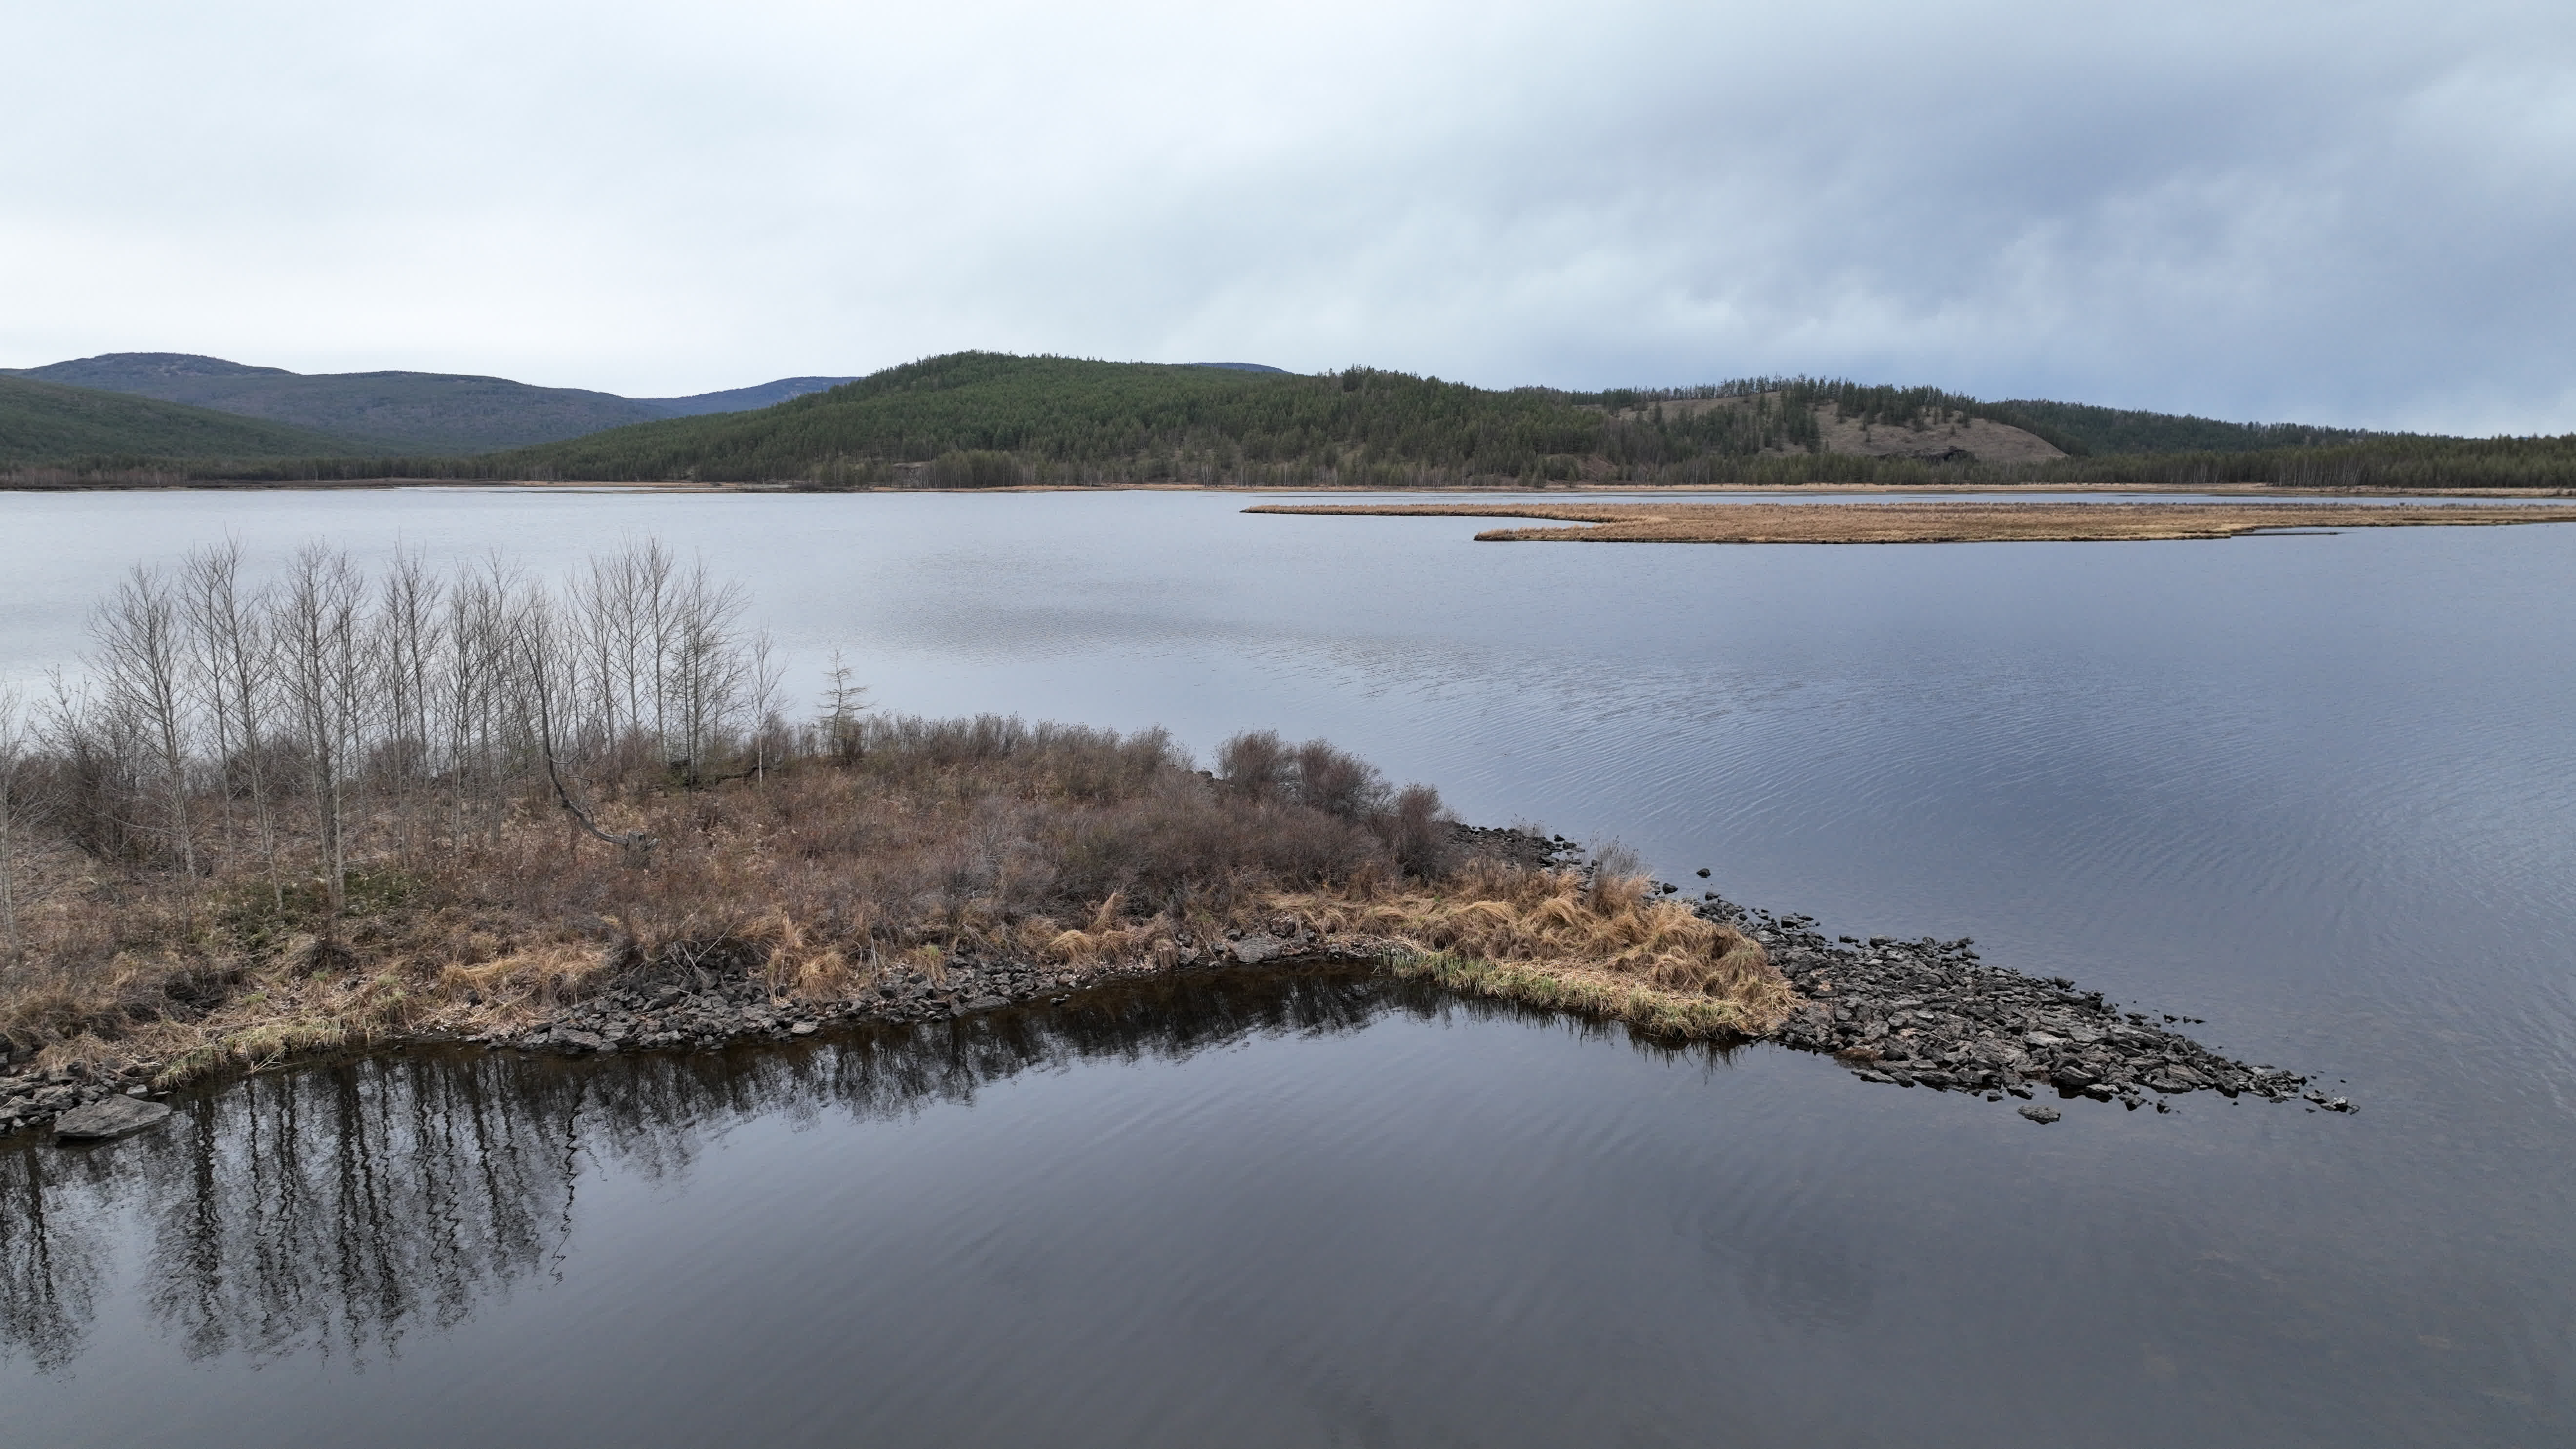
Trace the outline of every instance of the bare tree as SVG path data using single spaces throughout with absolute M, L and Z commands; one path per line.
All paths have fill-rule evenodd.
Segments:
M 867 707 L 865 702 L 866 688 L 852 683 L 852 673 L 838 649 L 832 652 L 830 667 L 825 671 L 826 688 L 822 701 L 824 730 L 834 757 L 843 763 L 853 762 L 861 757 L 864 745 L 859 716 Z
M 23 954 L 17 862 L 24 827 L 32 822 L 33 810 L 28 769 L 30 734 L 22 692 L 14 686 L 0 684 L 0 959 L 13 963 Z
M 415 859 L 416 812 L 411 808 L 414 789 L 426 770 L 431 747 L 430 698 L 434 680 L 441 672 L 433 655 L 441 640 L 436 617 L 444 588 L 416 552 L 400 554 L 387 572 L 380 592 L 377 625 L 371 632 L 387 730 L 380 761 L 392 793 L 403 860 Z
M 301 739 L 314 811 L 321 874 L 334 915 L 344 908 L 348 862 L 346 824 L 352 776 L 370 707 L 365 583 L 346 556 L 314 544 L 296 554 L 276 604 L 272 625 L 280 660 L 280 672 Z
M 488 560 L 482 569 L 466 574 L 447 590 L 441 622 L 440 674 L 433 695 L 449 788 L 451 853 L 461 855 L 474 831 L 473 812 L 497 777 L 493 756 L 497 743 L 496 717 L 513 667 L 507 615 L 516 583 L 498 557 Z M 489 815 L 488 822 L 497 829 L 497 815 Z
M 230 837 L 232 802 L 237 789 L 249 795 L 254 833 L 273 895 L 282 902 L 277 835 L 268 770 L 265 718 L 272 708 L 273 659 L 261 621 L 262 601 L 244 596 L 241 585 L 241 550 L 237 539 L 193 551 L 186 561 L 181 593 L 195 655 L 194 675 L 213 734 L 217 784 Z
M 788 727 L 780 712 L 782 676 L 770 634 L 764 630 L 753 635 L 746 650 L 743 671 L 746 682 L 746 699 L 751 722 L 752 778 L 764 781 L 773 754 L 783 758 L 788 744 Z
M 137 564 L 93 617 L 92 625 L 106 706 L 123 715 L 150 741 L 156 756 L 166 833 L 186 875 L 197 874 L 194 837 L 190 821 L 188 765 L 193 721 L 186 672 L 191 661 L 180 607 L 166 580 L 156 571 Z
M 702 561 L 679 579 L 665 616 L 672 640 L 665 680 L 670 696 L 664 746 L 677 749 L 685 781 L 693 786 L 704 782 L 707 759 L 743 702 L 748 672 L 745 652 L 736 631 L 747 601 L 738 584 L 715 582 Z
M 579 801 L 564 773 L 558 750 L 559 728 L 557 706 L 574 671 L 573 652 L 577 647 L 556 610 L 541 605 L 519 612 L 514 629 L 520 673 L 534 707 L 538 747 L 546 775 L 559 804 L 583 832 L 638 856 L 657 843 L 650 835 L 611 833 L 599 825 L 593 813 Z

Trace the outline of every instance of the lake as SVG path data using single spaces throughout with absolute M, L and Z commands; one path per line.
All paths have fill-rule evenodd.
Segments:
M 0 680 L 69 661 L 90 599 L 120 570 L 231 533 L 268 563 L 304 542 L 513 560 L 544 573 L 648 532 L 743 581 L 809 690 L 835 646 L 884 708 L 1165 726 L 1201 752 L 1243 727 L 1324 736 L 1444 795 L 1465 818 L 1627 842 L 1663 874 L 1853 934 L 1974 936 L 1986 959 L 2190 1017 L 2215 1049 L 2317 1075 L 2356 1117 L 2193 1095 L 2169 1116 L 2077 1101 L 2048 1128 L 1973 1098 L 1862 1084 L 1829 1061 L 1775 1049 L 1667 1053 L 1613 1032 L 1333 974 L 1145 987 L 996 1021 L 773 1050 L 583 1063 L 421 1053 L 289 1074 L 193 1100 L 158 1134 L 102 1149 L 0 1151 L 0 1423 L 31 1445 L 458 1441 L 1056 1444 L 2527 1444 L 2568 1442 L 2576 1424 L 2576 528 L 2402 529 L 2196 542 L 1829 547 L 1473 543 L 1477 519 L 1244 517 L 1249 495 L 699 495 L 457 491 L 0 495 Z

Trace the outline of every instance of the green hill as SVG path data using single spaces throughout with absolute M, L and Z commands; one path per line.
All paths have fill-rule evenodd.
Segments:
M 1549 456 L 1589 452 L 1601 438 L 1602 420 L 1559 395 L 1535 390 L 1491 392 L 1425 378 L 1359 369 L 1326 378 L 1228 368 L 959 353 L 908 364 L 761 411 L 651 423 L 478 460 L 500 474 L 587 479 L 872 482 L 915 476 L 945 484 L 1190 480 L 1418 482 L 1429 476 L 1517 474 Z
M 0 465 L 84 462 L 95 464 L 168 458 L 250 461 L 328 456 L 347 452 L 344 442 L 306 430 L 202 408 L 0 375 Z
M 469 454 L 563 439 L 651 419 L 761 407 L 849 379 L 811 377 L 783 379 L 747 388 L 676 398 L 635 399 L 589 390 L 539 387 L 497 377 L 398 371 L 308 375 L 190 354 L 122 352 L 14 371 L 14 377 L 137 395 L 282 423 L 336 438 L 328 451 Z
M 663 415 L 651 406 L 605 393 L 536 387 L 496 377 L 397 372 L 308 375 L 183 354 L 129 353 L 82 359 L 18 372 L 18 377 L 149 397 L 281 423 L 339 439 L 332 451 L 468 453 L 575 436 Z
M 202 477 L 281 480 L 431 477 L 969 487 L 1180 482 L 1250 486 L 1406 487 L 1575 481 L 1637 485 L 2140 483 L 2193 487 L 2239 482 L 2358 488 L 2576 488 L 2576 437 L 2474 440 L 2251 424 L 2042 401 L 1989 402 L 1932 388 L 1895 388 L 1816 378 L 1752 378 L 1679 390 L 1495 390 L 1370 368 L 1307 376 L 1244 364 L 1142 364 L 968 352 L 930 358 L 841 383 L 806 377 L 695 398 L 637 400 L 452 375 L 375 374 L 311 377 L 174 354 L 121 354 L 37 371 L 241 400 L 257 388 L 301 388 L 300 398 L 377 399 L 374 424 L 415 441 L 356 443 L 234 419 L 228 431 L 190 408 L 111 414 L 100 393 L 54 388 L 47 418 L 84 396 L 85 424 L 18 422 L 7 459 L 110 455 Z M 569 431 L 643 407 L 685 413 L 460 458 L 460 438 L 526 427 L 533 416 Z
M 1930 388 L 1881 387 L 1812 378 L 1757 378 L 1687 389 L 1580 393 L 1531 388 L 1497 391 L 1362 367 L 1324 376 L 964 352 L 923 360 L 761 411 L 645 424 L 470 460 L 477 476 L 603 480 L 789 481 L 823 487 L 889 483 L 949 487 L 1178 481 L 1256 486 L 1411 486 L 1575 480 L 1653 485 L 1683 484 L 2129 482 L 2188 487 L 2245 481 L 2316 487 L 2576 487 L 2576 437 L 2473 440 L 2250 425 L 2057 403 L 1991 403 Z
M 2085 454 L 2241 453 L 2275 449 L 2331 446 L 2363 442 L 2377 435 L 2365 430 L 2340 429 L 2294 424 L 2232 423 L 2197 417 L 2039 400 L 2015 400 L 1993 405 L 1992 414 L 2052 438 L 2070 453 Z

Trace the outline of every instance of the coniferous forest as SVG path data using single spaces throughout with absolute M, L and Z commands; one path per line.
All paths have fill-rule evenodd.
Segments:
M 2377 489 L 2576 487 L 2576 436 L 2475 439 L 2240 423 L 2045 401 L 1987 402 L 1933 388 L 1901 388 L 1804 377 L 1759 377 L 1691 388 L 1584 393 L 1532 387 L 1498 390 L 1366 367 L 1321 375 L 966 352 L 925 359 L 765 408 L 645 422 L 553 443 L 469 456 L 294 456 L 288 437 L 176 443 L 166 424 L 136 431 L 126 447 L 111 433 L 39 428 L 36 415 L 0 417 L 0 476 L 17 487 L 186 482 L 284 483 L 392 478 L 781 484 L 804 488 L 1202 485 L 1389 488 L 1568 484 L 1683 485 L 2122 483 L 2191 488 L 2231 484 Z M 2039 455 L 2007 460 L 1937 443 L 1931 432 L 1972 422 L 2020 431 Z M 1836 445 L 1856 425 L 1876 441 L 1868 452 Z M 17 412 L 58 399 L 29 395 Z

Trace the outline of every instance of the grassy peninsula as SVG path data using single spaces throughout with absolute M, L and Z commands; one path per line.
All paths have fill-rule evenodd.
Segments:
M 2409 526 L 2479 526 L 2576 522 L 2576 504 L 2473 504 L 2420 506 L 2309 502 L 2183 503 L 2081 503 L 1939 501 L 1891 503 L 1665 503 L 1266 505 L 1247 508 L 1247 514 L 1494 517 L 1561 521 L 1574 527 L 1488 529 L 1475 535 L 1481 541 L 1848 544 L 1953 542 L 2223 539 L 2264 530 L 2316 530 Z
M 79 1067 L 86 1082 L 163 1084 L 374 1042 L 430 1037 L 501 1039 L 574 1017 L 604 1023 L 720 994 L 754 1025 L 852 1014 L 942 1015 L 1121 975 L 1295 957 L 1394 958 L 1472 989 L 1586 1009 L 1684 1037 L 1765 1032 L 1786 1016 L 1792 993 L 1753 939 L 1660 895 L 1615 860 L 1578 872 L 1457 826 L 1428 787 L 1397 788 L 1347 753 L 1256 732 L 1227 741 L 1204 770 L 1167 737 L 997 719 L 921 720 L 870 712 L 844 674 L 811 711 L 781 698 L 765 642 L 742 629 L 740 592 L 644 544 L 555 587 L 493 569 L 443 576 L 407 560 L 371 576 L 329 551 L 307 550 L 274 588 L 250 591 L 231 550 L 201 551 L 176 571 L 133 573 L 100 606 L 85 685 L 0 707 L 0 1033 L 18 1066 Z

